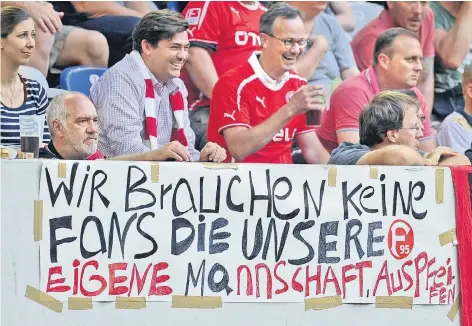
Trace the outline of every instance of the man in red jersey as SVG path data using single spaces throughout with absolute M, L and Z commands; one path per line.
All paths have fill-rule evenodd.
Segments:
M 207 142 L 206 134 L 207 130 L 211 94 L 214 86 L 220 76 L 231 69 L 246 62 L 254 51 L 260 51 L 259 26 L 260 19 L 266 10 L 258 1 L 245 1 L 241 2 L 233 1 L 190 1 L 182 14 L 190 25 L 188 30 L 190 46 L 186 69 L 182 71 L 181 78 L 184 82 L 188 90 L 188 99 L 190 114 L 191 126 L 196 135 L 196 149 L 200 150 Z
M 247 62 L 231 70 L 222 76 L 215 85 L 212 95 L 208 134 L 208 139 L 227 149 L 230 154 L 226 161 L 273 163 L 293 163 L 291 153 L 292 140 L 295 136 L 307 163 L 318 163 L 320 158 L 318 150 L 320 144 L 313 129 L 306 126 L 304 114 L 309 111 L 319 111 L 324 109 L 322 86 L 306 85 L 306 80 L 292 72 L 298 58 L 307 45 L 308 34 L 305 30 L 301 13 L 294 7 L 282 2 L 273 4 L 262 17 L 260 23 L 260 33 L 262 52 L 260 56 L 253 54 Z

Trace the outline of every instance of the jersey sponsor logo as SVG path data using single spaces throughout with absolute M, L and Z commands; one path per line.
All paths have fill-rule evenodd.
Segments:
M 286 93 L 285 98 L 286 102 L 289 102 L 291 98 L 292 98 L 295 93 L 295 91 L 290 91 Z
M 287 142 L 291 142 L 295 135 L 297 129 L 295 128 L 291 134 L 290 133 L 290 128 L 282 128 L 275 136 L 274 134 L 273 141 L 276 142 L 283 142 L 283 141 Z
M 224 117 L 226 117 L 232 119 L 234 121 L 236 121 L 235 117 L 234 116 L 234 115 L 236 111 L 235 109 L 232 113 L 233 114 L 225 113 L 224 112 Z
M 257 96 L 256 97 L 256 101 L 258 101 L 265 109 L 266 107 L 264 101 L 265 101 L 265 97 L 262 98 L 262 99 Z
M 240 46 L 245 46 L 248 44 L 252 44 L 252 46 L 261 46 L 261 43 L 259 35 L 253 32 L 240 31 L 236 31 L 235 36 L 235 43 Z
M 192 8 L 188 10 L 185 18 L 189 24 L 190 25 L 198 25 L 201 13 L 201 9 L 199 8 Z

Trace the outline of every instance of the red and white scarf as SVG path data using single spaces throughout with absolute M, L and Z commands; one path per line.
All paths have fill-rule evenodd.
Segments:
M 141 75 L 144 79 L 145 85 L 145 97 L 144 101 L 145 105 L 145 120 L 146 128 L 144 133 L 145 143 L 151 150 L 158 149 L 157 107 L 156 100 L 157 96 L 149 70 L 142 59 L 141 55 L 136 51 L 132 51 L 130 55 L 133 57 L 138 65 Z M 169 103 L 175 119 L 171 137 L 171 141 L 178 140 L 183 146 L 188 146 L 188 141 L 184 129 L 184 100 L 181 91 L 178 89 L 169 95 Z

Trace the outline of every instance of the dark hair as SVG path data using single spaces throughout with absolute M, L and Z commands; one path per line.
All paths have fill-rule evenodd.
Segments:
M 11 6 L 6 6 L 1 8 L 1 38 L 6 38 L 13 30 L 18 24 L 30 18 L 31 18 L 28 12 L 24 9 L 19 7 Z
M 403 35 L 418 40 L 418 38 L 416 34 L 406 29 L 399 27 L 391 28 L 387 30 L 378 37 L 375 43 L 373 57 L 373 65 L 378 64 L 378 57 L 380 53 L 384 53 L 391 57 L 391 52 L 389 51 L 392 45 L 396 38 Z
M 401 90 L 399 91 L 384 91 L 375 96 L 374 98 L 360 114 L 359 119 L 360 133 L 360 144 L 369 146 L 370 147 L 382 143 L 388 130 L 398 130 L 402 129 L 405 110 L 409 107 L 416 106 L 419 111 L 419 104 L 415 93 L 410 90 Z
M 284 19 L 294 19 L 299 18 L 304 20 L 304 14 L 296 8 L 284 2 L 273 2 L 268 9 L 263 15 L 260 20 L 260 33 L 264 33 L 272 36 L 273 30 L 273 26 L 276 19 L 280 17 Z
M 176 34 L 186 31 L 189 26 L 188 22 L 178 13 L 167 9 L 159 10 L 152 11 L 145 15 L 135 27 L 132 34 L 133 44 L 133 49 L 141 53 L 142 51 L 141 43 L 144 39 L 154 47 L 156 47 L 161 40 L 169 40 Z

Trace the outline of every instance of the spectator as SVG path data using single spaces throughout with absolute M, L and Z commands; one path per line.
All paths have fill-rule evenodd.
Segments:
M 451 147 L 460 153 L 464 153 L 469 147 L 472 140 L 472 63 L 466 66 L 465 66 L 462 80 L 462 84 L 465 104 L 465 108 L 459 108 L 448 116 L 445 119 L 438 130 L 437 139 L 439 145 Z
M 435 62 L 434 114 L 441 120 L 458 108 L 464 107 L 464 99 L 462 94 L 461 77 L 465 65 L 472 63 L 472 2 L 468 1 L 454 1 L 448 2 L 443 1 L 439 2 L 432 2 L 431 5 L 435 15 L 435 49 L 436 53 Z
M 358 68 L 362 71 L 372 64 L 373 60 L 374 45 L 377 38 L 389 28 L 397 27 L 401 27 L 411 31 L 417 35 L 420 42 L 423 53 L 423 69 L 417 86 L 425 97 L 429 114 L 433 106 L 434 88 L 434 16 L 426 1 L 387 1 L 385 4 L 385 10 L 375 19 L 365 26 L 362 30 L 357 33 L 352 42 L 352 47 Z
M 37 81 L 25 78 L 19 74 L 20 65 L 27 65 L 35 48 L 35 26 L 33 20 L 25 9 L 18 7 L 1 7 L 1 100 L 0 104 L 1 128 L 1 145 L 8 146 L 20 147 L 20 132 L 19 119 L 20 115 L 44 115 L 46 111 L 47 101 L 47 96 L 46 91 Z M 46 123 L 43 135 L 43 140 L 49 141 L 50 137 Z
M 111 157 L 136 153 L 142 153 L 160 148 L 174 140 L 180 141 L 184 146 L 188 146 L 188 151 L 183 159 L 187 161 L 223 161 L 226 157 L 225 151 L 216 144 L 208 143 L 200 153 L 194 148 L 194 134 L 190 126 L 186 97 L 187 92 L 183 82 L 179 79 L 180 71 L 187 58 L 189 45 L 187 33 L 188 23 L 177 13 L 166 10 L 148 12 L 140 21 L 133 32 L 133 51 L 105 73 L 91 88 L 91 99 L 98 110 L 101 141 L 98 146 L 106 157 Z
M 360 144 L 344 142 L 333 152 L 329 163 L 341 165 L 441 165 L 470 165 L 470 161 L 465 157 L 446 147 L 439 147 L 428 154 L 418 151 L 418 139 L 422 137 L 423 126 L 420 117 L 422 113 L 418 101 L 414 100 L 415 93 L 411 91 L 398 92 L 394 91 L 385 91 L 378 94 L 360 115 Z
M 323 113 L 321 126 L 317 130 L 318 137 L 328 151 L 330 152 L 344 141 L 355 143 L 359 143 L 359 113 L 373 98 L 378 93 L 385 90 L 413 88 L 418 98 L 422 111 L 426 116 L 424 135 L 420 143 L 420 148 L 425 151 L 431 151 L 437 146 L 430 126 L 428 109 L 421 92 L 415 87 L 422 69 L 422 50 L 416 35 L 412 32 L 402 28 L 394 28 L 386 31 L 378 38 L 375 44 L 373 65 L 369 67 L 358 76 L 344 81 L 338 86 L 331 96 L 330 108 Z
M 327 13 L 334 15 L 337 21 L 342 27 L 346 32 L 351 32 L 355 30 L 356 24 L 355 18 L 352 11 L 351 5 L 349 1 L 329 1 L 326 10 Z
M 312 46 L 297 62 L 297 72 L 302 76 L 308 79 L 309 84 L 322 84 L 331 87 L 332 81 L 338 78 L 346 79 L 359 74 L 350 44 L 345 32 L 334 17 L 324 12 L 327 2 L 325 1 L 299 1 L 290 3 L 304 13 L 305 21 L 305 26 L 311 35 L 310 39 Z M 316 56 L 310 56 L 309 53 L 313 48 L 327 48 Z M 303 63 L 304 70 L 301 68 Z
M 100 32 L 106 37 L 108 43 L 110 56 L 109 55 L 108 66 L 112 66 L 132 50 L 132 31 L 141 18 L 145 15 L 146 11 L 151 9 L 147 1 L 133 1 L 130 8 L 113 1 L 55 1 L 51 3 L 58 12 L 64 12 L 63 23 L 66 24 Z
M 260 32 L 262 51 L 260 55 L 253 54 L 248 62 L 231 70 L 220 78 L 213 89 L 208 132 L 208 138 L 229 150 L 232 159 L 241 162 L 280 163 L 292 163 L 291 148 L 294 135 L 308 163 L 315 163 L 320 160 L 317 150 L 319 144 L 313 129 L 306 126 L 304 112 L 324 110 L 322 87 L 306 85 L 306 80 L 295 74 L 293 70 L 301 53 L 306 46 L 308 34 L 305 30 L 301 12 L 286 3 L 280 2 L 272 5 L 262 17 L 260 23 Z
M 108 45 L 105 37 L 100 33 L 70 26 L 64 26 L 61 20 L 64 13 L 55 11 L 50 3 L 39 1 L 3 1 L 1 5 L 11 5 L 21 7 L 26 9 L 35 23 L 36 32 L 36 36 L 35 40 L 36 44 L 35 50 L 30 60 L 29 65 L 40 70 L 46 77 L 51 67 L 57 67 L 61 68 L 73 65 L 82 65 L 100 67 L 106 67 L 108 62 Z
M 83 94 L 76 92 L 68 92 L 56 96 L 51 102 L 47 111 L 47 119 L 49 127 L 51 131 L 51 141 L 45 148 L 44 157 L 51 158 L 74 160 L 89 160 L 104 159 L 103 154 L 97 149 L 98 145 L 98 116 L 95 108 L 92 102 Z M 173 159 L 177 161 L 182 161 L 186 154 L 186 150 L 184 146 L 178 142 L 174 141 L 156 150 L 110 158 L 115 160 L 138 161 L 163 161 L 169 159 Z
M 468 149 L 465 153 L 466 157 L 472 162 L 472 143 L 470 149 Z
M 205 2 L 199 1 L 190 1 L 182 14 L 189 24 L 189 39 L 190 43 L 189 56 L 182 77 L 189 92 L 189 102 L 191 126 L 196 135 L 196 148 L 200 149 L 204 147 L 207 141 L 207 134 L 209 111 L 211 95 L 214 86 L 219 77 L 231 69 L 246 62 L 254 51 L 260 51 L 260 42 L 258 30 L 259 21 L 266 9 L 256 1 L 248 2 L 224 1 L 220 2 L 210 1 Z

